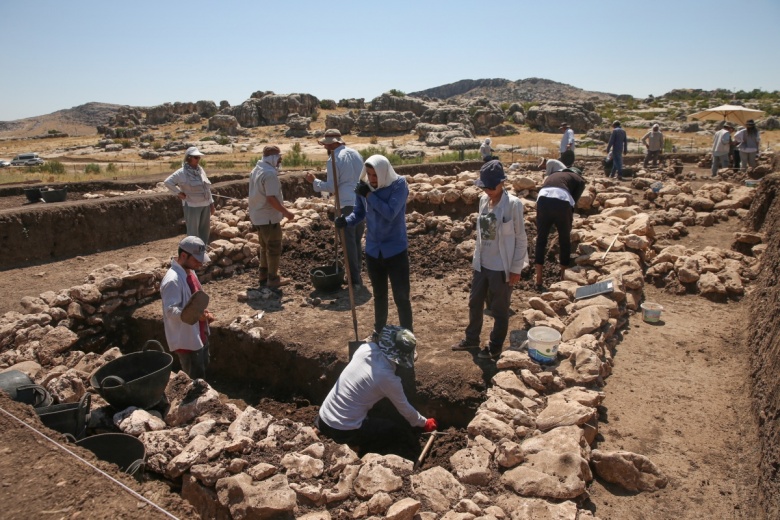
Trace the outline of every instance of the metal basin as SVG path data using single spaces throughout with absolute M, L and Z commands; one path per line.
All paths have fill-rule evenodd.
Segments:
M 94 372 L 90 378 L 90 384 L 113 408 L 122 409 L 132 406 L 143 408 L 149 408 L 155 406 L 163 398 L 165 389 L 169 380 L 173 358 L 169 353 L 164 352 L 161 344 L 154 340 L 148 340 L 140 352 L 131 353 L 113 360 Z M 152 345 L 160 350 L 151 350 Z
M 140 440 L 131 435 L 120 433 L 108 433 L 91 436 L 78 441 L 77 445 L 94 453 L 97 458 L 117 465 L 121 471 L 133 476 L 140 482 L 146 454 L 144 445 Z
M 318 290 L 325 292 L 333 292 L 339 290 L 342 284 L 345 272 L 342 266 L 338 264 L 332 264 L 327 266 L 317 267 L 310 270 L 310 276 L 312 285 Z

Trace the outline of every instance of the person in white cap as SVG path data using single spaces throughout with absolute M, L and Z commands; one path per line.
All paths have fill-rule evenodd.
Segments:
M 492 159 L 492 154 L 494 150 L 492 149 L 491 144 L 491 139 L 487 137 L 480 147 L 479 152 L 482 157 L 484 163 Z
M 257 232 L 259 241 L 258 255 L 259 263 L 259 282 L 261 286 L 266 285 L 272 288 L 278 288 L 289 284 L 291 280 L 280 276 L 278 272 L 282 250 L 283 233 L 281 223 L 283 218 L 294 219 L 294 214 L 283 205 L 284 200 L 278 175 L 282 160 L 281 149 L 277 146 L 264 146 L 263 157 L 256 165 L 250 175 L 248 201 L 249 217 Z
M 383 417 L 368 417 L 369 410 L 383 398 L 388 398 L 405 420 L 413 427 L 423 428 L 425 432 L 431 432 L 439 428 L 436 419 L 423 417 L 408 401 L 405 395 L 401 378 L 396 372 L 399 367 L 413 369 L 416 339 L 410 330 L 393 325 L 386 325 L 375 340 L 366 342 L 359 347 L 320 407 L 315 426 L 321 433 L 338 443 L 358 445 L 362 453 L 381 448 L 388 443 L 397 443 L 410 432 L 399 424 Z
M 164 182 L 165 186 L 182 201 L 187 236 L 198 236 L 205 244 L 209 244 L 210 222 L 210 216 L 215 213 L 214 201 L 211 192 L 211 184 L 204 169 L 200 166 L 199 161 L 204 154 L 199 151 L 197 147 L 192 146 L 186 150 L 184 160 L 181 168 L 170 175 Z
M 663 151 L 664 141 L 663 135 L 658 124 L 654 124 L 651 131 L 647 132 L 642 138 L 642 143 L 646 146 L 647 152 L 643 165 L 645 169 L 647 169 L 651 160 L 654 168 L 656 167 Z
M 206 368 L 209 362 L 209 325 L 214 319 L 212 313 L 206 308 L 194 324 L 189 324 L 183 321 L 182 313 L 193 294 L 202 288 L 195 272 L 206 262 L 206 245 L 199 237 L 189 236 L 181 240 L 178 247 L 178 256 L 171 259 L 171 265 L 161 282 L 160 291 L 163 309 L 163 322 L 167 344 L 170 350 L 177 355 L 183 371 L 193 379 L 205 378 Z
M 564 122 L 560 125 L 559 129 L 564 130 L 560 144 L 560 153 L 559 160 L 567 167 L 572 166 L 575 160 L 575 143 L 574 132 L 570 125 Z
M 345 216 L 351 214 L 354 208 L 356 197 L 355 189 L 358 183 L 363 166 L 363 159 L 359 152 L 346 146 L 338 129 L 328 129 L 318 142 L 327 150 L 331 158 L 326 164 L 327 172 L 325 181 L 319 180 L 311 173 L 306 174 L 306 180 L 312 184 L 315 192 L 328 192 L 332 194 L 335 190 L 333 180 L 333 166 L 332 162 L 335 158 L 338 181 L 340 214 Z M 345 228 L 344 232 L 351 279 L 354 289 L 360 290 L 363 284 L 361 275 L 362 263 L 361 244 L 365 228 L 365 224 L 361 222 L 357 226 Z

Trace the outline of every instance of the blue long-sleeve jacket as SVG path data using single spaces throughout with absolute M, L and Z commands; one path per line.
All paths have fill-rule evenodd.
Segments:
M 386 187 L 377 189 L 369 194 L 368 198 L 361 196 L 356 196 L 356 201 L 352 214 L 346 217 L 347 225 L 353 226 L 366 219 L 366 254 L 374 258 L 388 258 L 400 253 L 408 248 L 408 242 L 405 218 L 406 204 L 409 192 L 408 185 L 402 176 Z

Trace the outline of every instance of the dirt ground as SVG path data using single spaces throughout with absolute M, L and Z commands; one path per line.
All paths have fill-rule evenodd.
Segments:
M 761 518 L 751 507 L 757 473 L 756 430 L 749 408 L 749 374 L 747 357 L 736 351 L 747 319 L 743 302 L 714 303 L 695 295 L 675 296 L 648 285 L 645 298 L 664 305 L 663 323 L 654 326 L 643 322 L 640 315 L 633 316 L 616 351 L 614 372 L 606 381 L 606 399 L 602 408 L 598 449 L 635 451 L 651 458 L 671 480 L 669 486 L 657 492 L 633 494 L 597 480 L 588 488 L 590 498 L 582 505 L 604 520 L 638 519 Z M 466 352 L 451 352 L 448 346 L 460 339 L 467 320 L 469 261 L 453 257 L 451 249 L 425 237 L 411 237 L 412 295 L 416 334 L 420 342 L 416 378 L 433 392 L 480 395 L 492 374 L 492 365 L 479 362 Z M 299 283 L 284 289 L 281 299 L 239 301 L 237 294 L 255 285 L 253 272 L 206 285 L 221 328 L 240 316 L 263 314 L 260 325 L 291 341 L 343 354 L 348 340 L 354 339 L 346 291 L 323 296 L 319 306 L 307 305 L 306 299 L 316 295 L 302 272 L 332 260 L 332 248 L 323 230 L 305 247 L 288 247 L 283 255 L 283 274 L 296 276 Z M 164 260 L 175 252 L 177 237 L 48 264 L 0 272 L 0 312 L 20 309 L 19 298 L 82 283 L 89 272 L 108 263 L 124 264 L 150 255 Z M 728 248 L 740 222 L 733 219 L 708 228 L 693 227 L 682 243 L 699 248 L 710 245 Z M 368 277 L 363 275 L 367 287 L 358 297 L 358 328 L 361 339 L 372 331 L 373 307 Z M 285 405 L 266 400 L 265 405 L 283 415 L 309 423 L 317 408 L 307 403 Z M 519 314 L 527 307 L 527 299 L 534 293 L 525 279 L 514 292 L 510 331 L 524 328 Z M 464 443 L 454 435 L 436 442 L 428 465 L 440 464 L 448 468 L 448 457 Z M 14 449 L 3 456 L 5 468 L 30 464 L 24 440 L 12 438 Z M 482 338 L 486 341 L 492 321 L 486 317 Z M 63 463 L 62 474 L 70 480 L 73 469 Z M 81 509 L 86 518 L 103 518 Z M 391 302 L 390 323 L 397 316 Z M 146 306 L 154 313 L 159 301 Z M 262 398 L 248 404 L 263 406 Z M 3 487 L 9 478 L 0 473 Z M 10 498 L 0 494 L 0 505 Z

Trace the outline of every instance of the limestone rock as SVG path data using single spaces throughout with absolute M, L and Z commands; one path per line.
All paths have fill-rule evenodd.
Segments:
M 592 450 L 591 458 L 595 472 L 602 478 L 611 483 L 617 484 L 630 491 L 653 491 L 663 488 L 667 485 L 668 480 L 658 468 L 645 456 L 627 451 L 605 452 L 598 450 Z
M 376 493 L 381 492 L 391 493 L 402 488 L 403 484 L 403 479 L 394 473 L 393 470 L 381 464 L 381 461 L 375 460 L 362 465 L 354 482 L 353 487 L 357 496 L 362 499 L 367 499 Z
M 281 465 L 287 469 L 287 474 L 291 477 L 299 477 L 307 479 L 319 477 L 324 471 L 324 464 L 321 460 L 305 455 L 298 453 L 289 453 L 284 456 L 281 461 Z
M 506 494 L 498 497 L 495 504 L 504 511 L 511 511 L 511 520 L 579 520 L 577 505 L 573 502 L 568 500 L 560 503 L 552 503 L 545 500 L 534 498 L 527 498 Z
M 216 485 L 216 489 L 220 504 L 229 508 L 232 517 L 247 520 L 269 520 L 291 514 L 296 506 L 296 494 L 290 487 L 285 475 L 276 475 L 259 482 L 253 482 L 251 477 L 243 472 L 239 474 L 219 480 Z
M 148 431 L 157 431 L 165 429 L 166 425 L 162 419 L 145 410 L 134 407 L 131 407 L 114 415 L 114 424 L 124 433 L 135 436 L 139 436 Z
M 437 466 L 417 474 L 413 474 L 410 479 L 413 492 L 419 497 L 424 507 L 438 513 L 442 513 L 450 510 L 454 503 L 462 499 L 466 491 L 463 485 L 450 473 L 440 466 Z
M 258 410 L 249 405 L 231 424 L 228 429 L 228 433 L 234 437 L 241 436 L 250 438 L 256 441 L 261 439 L 261 436 L 265 434 L 269 425 L 274 421 L 273 416 L 264 412 Z
M 206 454 L 211 446 L 210 440 L 203 436 L 198 436 L 191 441 L 185 448 L 168 463 L 165 473 L 169 478 L 175 478 L 180 476 L 192 466 L 197 463 L 201 463 L 206 462 L 207 458 Z
M 465 484 L 471 484 L 479 486 L 487 485 L 490 481 L 492 476 L 489 466 L 491 456 L 489 452 L 483 448 L 478 446 L 467 448 L 458 451 L 450 457 L 450 461 L 453 473 L 459 481 Z
M 419 501 L 412 498 L 405 498 L 391 505 L 386 512 L 385 517 L 386 520 L 412 520 L 421 507 L 421 503 Z
M 506 422 L 499 419 L 497 415 L 487 411 L 479 411 L 468 425 L 467 428 L 469 435 L 474 436 L 481 435 L 493 441 L 497 441 L 503 438 L 513 439 L 515 435 L 514 429 Z

